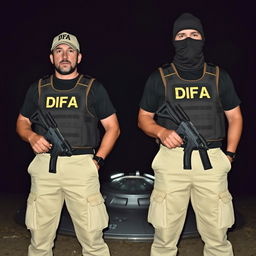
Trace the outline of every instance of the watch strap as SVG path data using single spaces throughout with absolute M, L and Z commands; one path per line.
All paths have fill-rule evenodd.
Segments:
M 95 160 L 99 166 L 100 167 L 102 167 L 104 164 L 104 159 L 101 157 L 94 155 L 93 158 L 93 160 Z
M 230 158 L 235 159 L 236 155 L 236 153 L 235 152 L 225 151 L 225 153 L 226 155 L 232 157 Z

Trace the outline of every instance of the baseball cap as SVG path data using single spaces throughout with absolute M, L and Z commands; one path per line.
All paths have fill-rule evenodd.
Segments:
M 73 48 L 75 50 L 76 50 L 80 52 L 80 48 L 78 40 L 77 40 L 76 36 L 73 35 L 66 32 L 62 32 L 62 33 L 54 37 L 51 48 L 51 51 L 57 47 L 58 45 L 62 44 L 66 44 Z

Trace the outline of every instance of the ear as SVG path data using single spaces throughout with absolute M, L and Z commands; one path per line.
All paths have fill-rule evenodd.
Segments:
M 79 52 L 77 59 L 77 63 L 79 64 L 81 62 L 82 58 L 82 54 L 80 53 Z
M 54 64 L 53 55 L 51 53 L 49 57 L 51 62 L 53 64 Z

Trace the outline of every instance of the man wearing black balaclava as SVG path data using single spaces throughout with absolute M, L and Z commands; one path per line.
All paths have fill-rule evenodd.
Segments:
M 177 245 L 185 220 L 188 204 L 190 199 L 196 216 L 198 231 L 205 244 L 204 249 L 204 256 L 233 256 L 232 244 L 227 239 L 227 230 L 234 224 L 234 215 L 231 195 L 228 189 L 227 175 L 231 167 L 240 138 L 242 130 L 242 117 L 240 109 L 240 100 L 235 91 L 232 80 L 225 71 L 217 66 L 205 63 L 203 49 L 205 38 L 202 25 L 199 19 L 191 14 L 184 12 L 175 22 L 173 28 L 173 44 L 175 51 L 172 63 L 166 64 L 151 74 L 147 81 L 141 101 L 138 122 L 139 127 L 149 136 L 155 138 L 159 141 L 160 148 L 153 161 L 152 165 L 155 175 L 154 189 L 151 196 L 148 219 L 155 229 L 155 235 L 151 250 L 151 256 L 177 256 Z M 155 112 L 166 102 L 179 104 L 183 109 L 199 132 L 206 139 L 208 148 L 207 152 L 212 168 L 205 170 L 200 157 L 199 150 L 193 150 L 191 158 L 191 169 L 185 169 L 183 164 L 184 148 L 187 142 L 176 133 L 177 125 L 169 119 L 159 117 L 155 118 Z M 228 123 L 226 148 L 222 151 L 222 142 L 226 136 L 225 117 Z

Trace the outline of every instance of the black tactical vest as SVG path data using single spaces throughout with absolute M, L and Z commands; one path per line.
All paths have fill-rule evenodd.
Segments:
M 91 112 L 90 112 L 87 105 L 88 94 L 95 79 L 88 76 L 79 75 L 80 76 L 75 86 L 69 90 L 58 90 L 53 87 L 53 77 L 51 76 L 45 79 L 40 79 L 38 84 L 39 100 L 38 104 L 41 108 L 51 113 L 56 122 L 61 133 L 74 149 L 93 148 L 98 147 L 99 141 L 98 121 L 92 108 Z M 43 135 L 45 132 L 39 125 L 35 125 L 34 130 L 38 133 Z
M 196 80 L 186 80 L 180 77 L 176 69 L 175 65 L 172 63 L 159 68 L 159 69 L 165 88 L 165 99 L 170 102 L 180 104 L 189 117 L 191 121 L 199 131 L 202 136 L 208 141 L 215 141 L 222 140 L 225 136 L 225 125 L 224 112 L 220 100 L 218 92 L 219 68 L 216 66 L 212 66 L 205 63 L 202 77 Z M 157 123 L 169 129 L 176 129 L 178 126 L 169 120 L 162 118 L 158 118 Z

